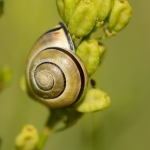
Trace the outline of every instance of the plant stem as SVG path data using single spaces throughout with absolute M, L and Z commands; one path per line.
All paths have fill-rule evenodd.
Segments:
M 49 115 L 46 123 L 40 136 L 40 138 L 36 146 L 35 150 L 42 150 L 48 138 L 51 134 L 55 132 L 53 129 L 53 128 L 61 119 L 63 115 L 62 110 L 49 109 Z
M 42 150 L 48 138 L 53 132 L 51 125 L 51 121 L 52 115 L 51 117 L 51 113 L 49 110 L 49 116 L 47 121 L 40 136 L 40 138 L 36 146 L 35 150 Z
M 83 114 L 78 112 L 74 110 L 66 109 L 50 109 L 49 116 L 47 121 L 40 136 L 40 138 L 36 146 L 35 150 L 42 150 L 49 136 L 50 135 L 55 132 L 58 132 L 66 129 L 76 123 L 76 122 Z M 57 129 L 56 125 L 60 123 L 61 122 L 65 125 L 61 127 L 60 127 Z
M 50 128 L 46 126 L 45 126 L 40 136 L 39 142 L 38 143 L 36 147 L 36 150 L 42 150 L 42 149 L 44 146 L 50 134 L 51 135 L 52 134 L 52 130 L 50 130 Z

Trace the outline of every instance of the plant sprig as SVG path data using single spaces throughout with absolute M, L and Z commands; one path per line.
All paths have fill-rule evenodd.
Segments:
M 56 0 L 56 3 L 60 16 L 67 26 L 73 40 L 75 44 L 76 49 L 76 53 L 81 59 L 85 65 L 88 73 L 89 79 L 93 75 L 99 66 L 106 48 L 102 43 L 102 40 L 109 38 L 115 35 L 125 27 L 129 22 L 132 13 L 132 9 L 130 5 L 127 0 L 83 0 Z M 31 136 L 30 140 L 26 138 L 27 132 L 22 132 L 18 135 L 22 138 L 21 140 L 25 142 L 19 148 L 20 142 L 16 142 L 17 150 L 24 150 L 27 146 L 31 144 L 30 141 L 34 141 L 31 149 L 26 149 L 27 150 L 42 150 L 47 139 L 52 133 L 58 132 L 68 128 L 76 123 L 78 119 L 80 119 L 84 114 L 102 110 L 106 108 L 110 105 L 110 98 L 107 93 L 101 90 L 96 87 L 95 80 L 94 82 L 94 87 L 92 83 L 91 88 L 87 90 L 85 95 L 81 101 L 75 105 L 68 108 L 62 109 L 50 109 L 50 114 L 41 134 L 39 140 L 37 140 L 37 133 Z M 99 29 L 103 29 L 104 33 L 101 37 L 97 37 L 93 38 L 91 35 Z M 25 82 L 21 82 L 24 84 L 25 88 Z M 19 135 L 22 134 L 22 136 Z

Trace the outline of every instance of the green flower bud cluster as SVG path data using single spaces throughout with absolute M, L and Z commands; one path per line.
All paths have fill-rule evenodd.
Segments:
M 95 6 L 93 2 L 89 0 L 56 0 L 57 7 L 60 15 L 68 27 L 69 31 L 71 35 L 79 38 L 85 36 L 89 33 L 90 33 L 94 26 L 97 18 L 97 12 L 95 8 Z
M 56 0 L 57 7 L 60 15 L 61 17 L 68 27 L 70 33 L 73 37 L 80 38 L 86 36 L 94 31 L 99 27 L 103 26 L 101 25 L 106 25 L 106 27 L 109 31 L 110 32 L 114 32 L 115 33 L 123 29 L 128 23 L 130 19 L 132 11 L 132 9 L 130 5 L 127 0 L 77 0 Z M 104 32 L 107 34 L 108 32 Z
M 56 0 L 57 7 L 60 15 L 63 20 L 66 24 L 74 42 L 76 48 L 76 52 L 83 62 L 87 70 L 89 78 L 90 78 L 99 66 L 102 60 L 104 53 L 106 49 L 100 40 L 110 37 L 123 29 L 128 23 L 130 19 L 132 13 L 132 9 L 130 5 L 127 0 Z M 89 113 L 99 111 L 109 107 L 110 103 L 110 98 L 107 93 L 97 88 L 94 80 L 90 79 L 91 81 L 92 89 L 87 90 L 82 100 L 71 106 L 64 109 L 50 109 L 51 111 L 50 116 L 43 131 L 43 136 L 39 139 L 38 133 L 34 126 L 30 125 L 26 125 L 21 132 L 17 137 L 15 143 L 17 150 L 33 150 L 40 147 L 44 143 L 46 138 L 50 132 L 57 132 L 65 129 L 75 124 L 78 119 L 85 113 Z M 11 77 L 11 71 L 7 67 L 0 70 L 0 90 L 6 82 L 7 84 Z M 101 27 L 104 27 L 105 31 L 105 36 L 101 38 L 94 38 L 90 35 L 94 32 Z M 23 90 L 27 92 L 26 81 L 23 76 L 20 81 L 20 84 Z M 4 1 L 0 0 L 0 15 L 2 14 L 3 6 L 3 2 Z M 78 45 L 75 43 L 78 42 Z M 79 39 L 79 41 L 75 40 Z
M 99 66 L 105 51 L 105 47 L 100 43 L 99 39 L 104 39 L 116 34 L 116 33 L 124 28 L 128 23 L 131 17 L 132 9 L 130 5 L 127 0 L 72 0 L 56 0 L 58 10 L 61 17 L 66 24 L 74 42 L 78 39 L 80 39 L 79 45 L 76 45 L 77 49 L 76 53 L 81 59 L 85 65 L 90 78 L 95 71 L 96 71 Z M 82 101 L 79 102 L 74 108 L 78 111 L 82 113 L 93 112 L 104 109 L 110 105 L 110 99 L 108 95 L 104 92 L 98 89 L 89 89 L 86 94 Z M 105 28 L 104 29 L 105 35 L 101 38 L 91 38 L 92 33 L 101 27 Z

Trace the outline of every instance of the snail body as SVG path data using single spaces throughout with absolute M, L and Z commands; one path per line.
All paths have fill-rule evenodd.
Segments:
M 86 69 L 83 63 L 75 53 L 75 51 L 73 43 L 67 28 L 62 22 L 58 26 L 47 32 L 40 37 L 34 45 L 30 52 L 28 56 L 26 68 L 26 77 L 28 90 L 30 95 L 35 99 L 42 102 L 47 105 L 51 108 L 63 108 L 72 105 L 81 99 L 84 94 L 87 87 L 88 77 Z

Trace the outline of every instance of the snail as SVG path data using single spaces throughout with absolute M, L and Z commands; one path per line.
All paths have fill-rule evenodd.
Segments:
M 26 65 L 26 75 L 27 87 L 29 95 L 35 99 L 45 104 L 51 108 L 63 108 L 71 106 L 80 100 L 83 96 L 85 92 L 87 87 L 88 77 L 86 69 L 83 63 L 80 59 L 75 53 L 75 49 L 71 37 L 65 24 L 60 21 L 59 25 L 45 33 L 40 37 L 34 45 L 29 53 Z

